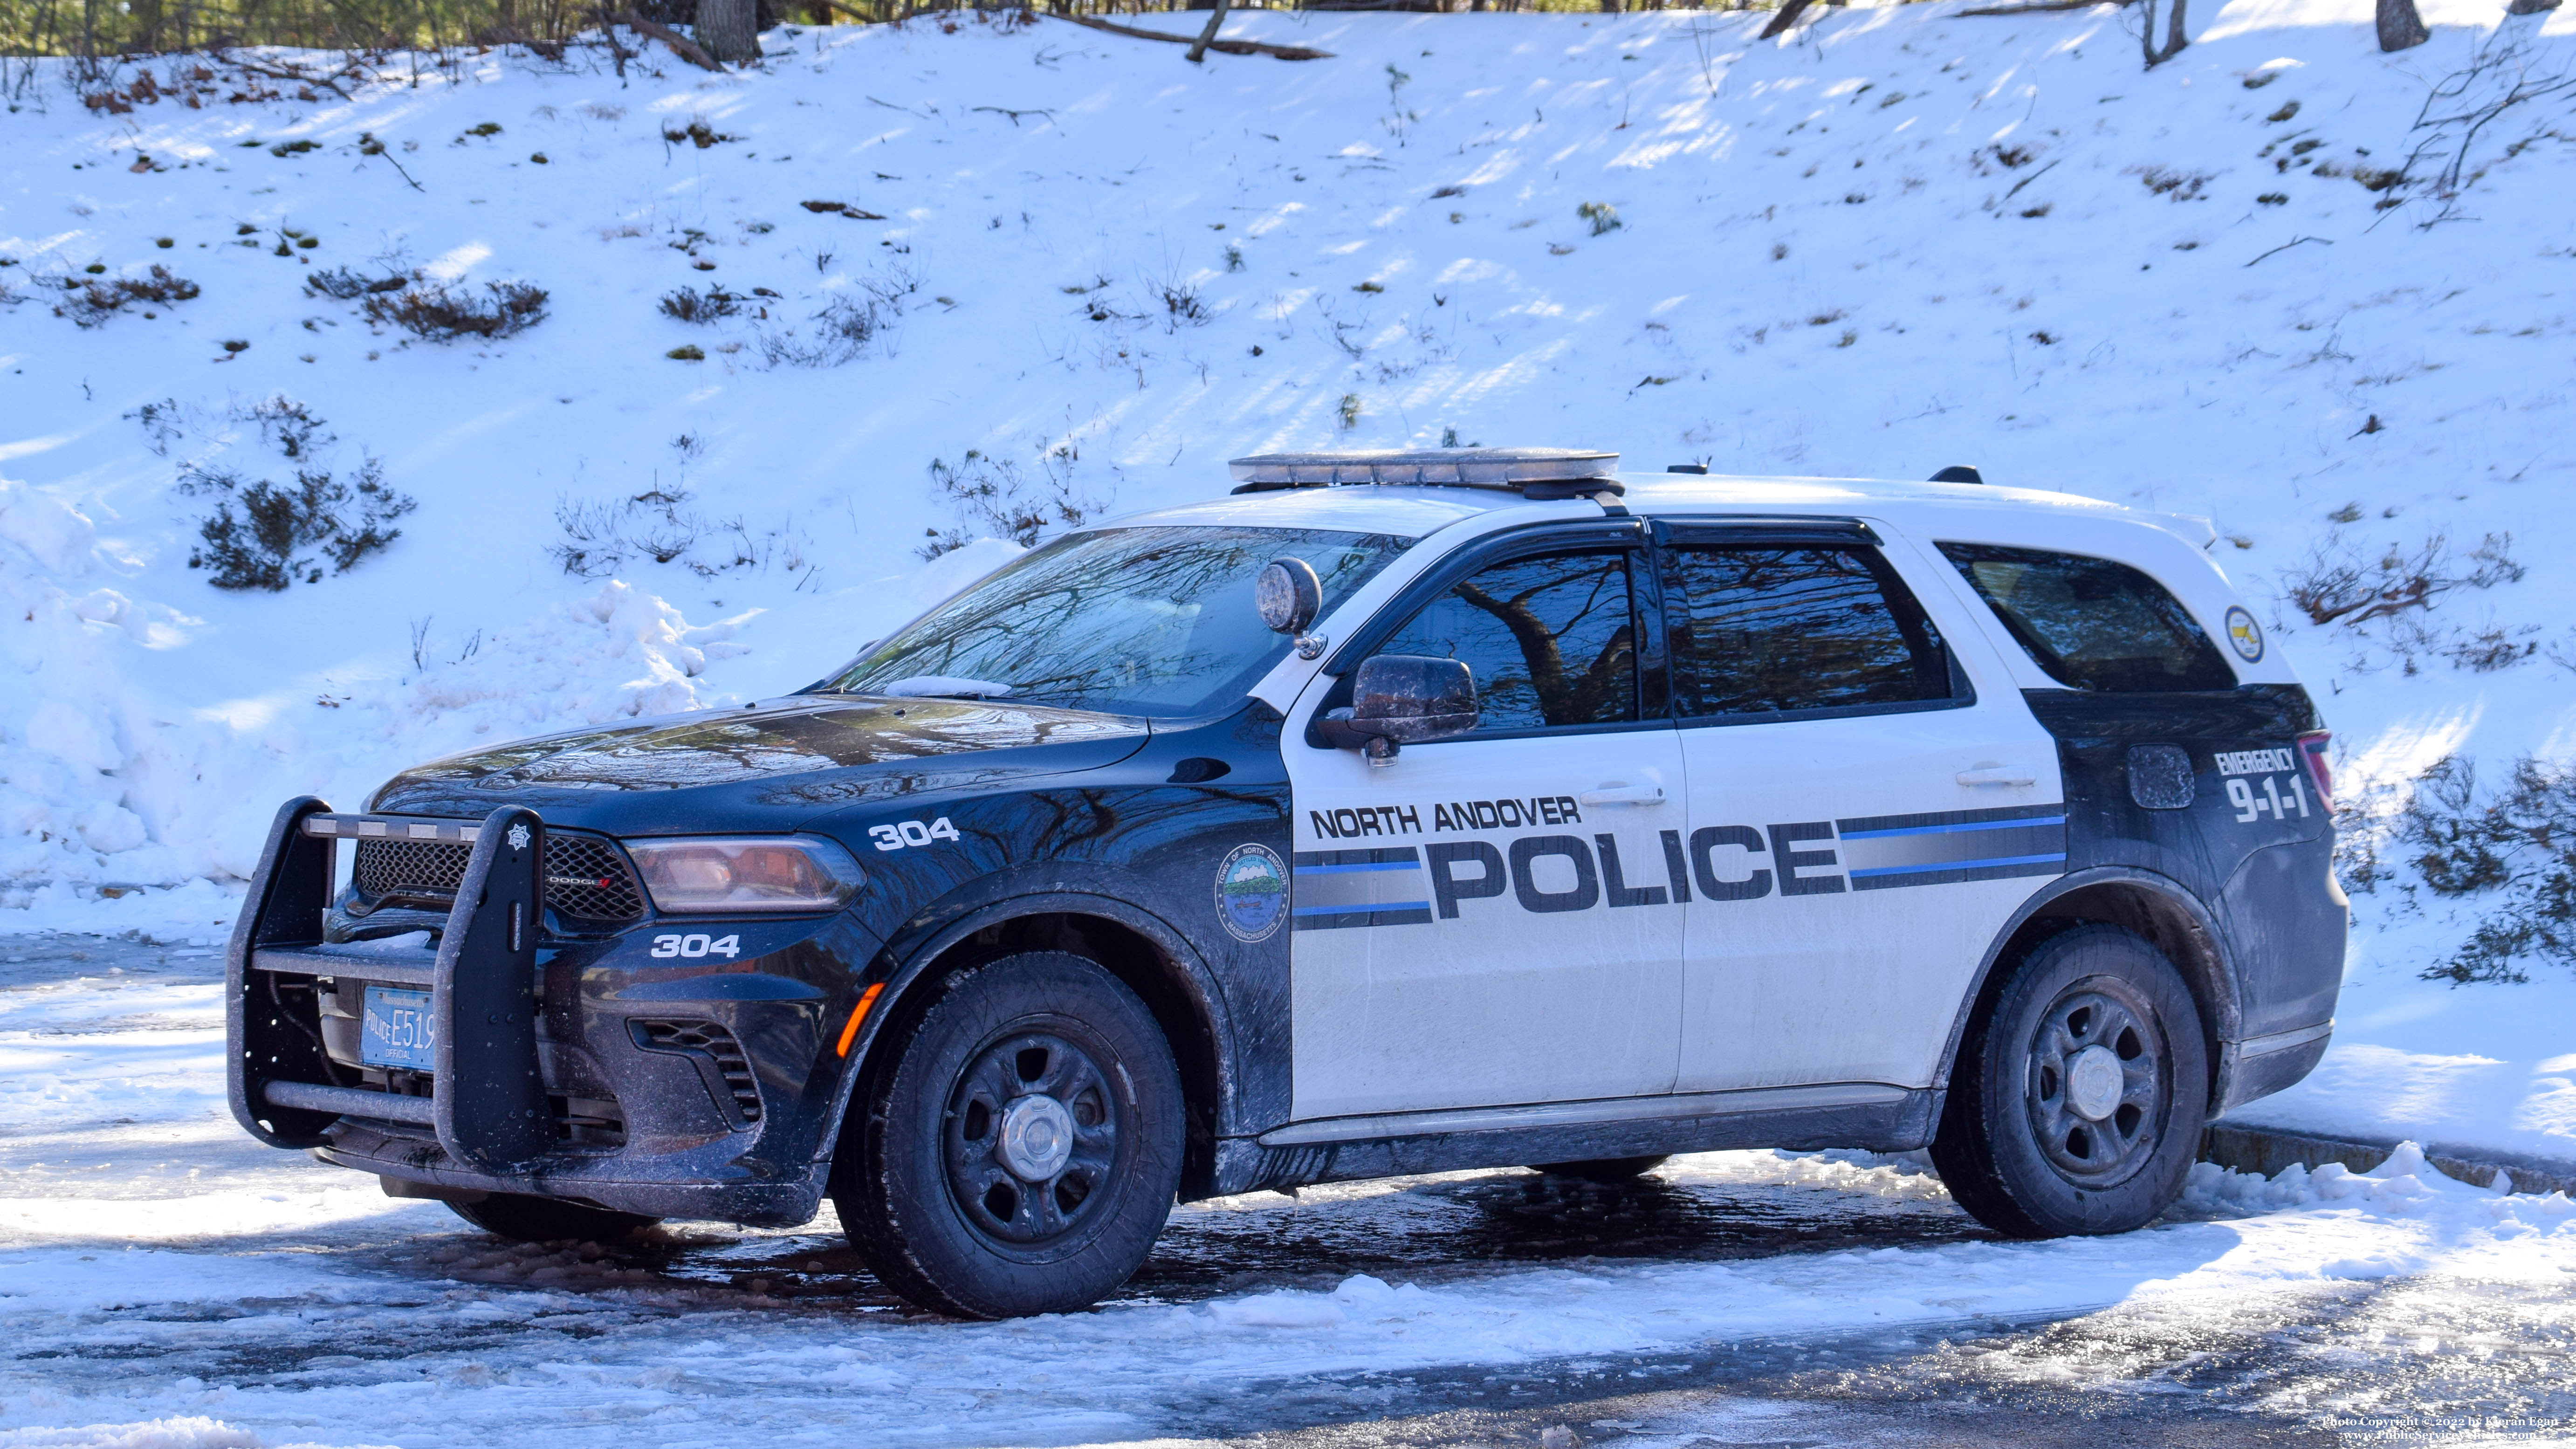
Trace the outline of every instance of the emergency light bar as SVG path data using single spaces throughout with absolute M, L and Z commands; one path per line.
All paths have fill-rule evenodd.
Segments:
M 1548 448 L 1454 448 L 1450 449 L 1275 453 L 1234 459 L 1228 465 L 1238 493 L 1349 485 L 1473 487 L 1518 492 L 1531 499 L 1559 499 L 1600 494 L 1623 495 L 1624 487 L 1615 476 L 1620 455 L 1612 451 Z

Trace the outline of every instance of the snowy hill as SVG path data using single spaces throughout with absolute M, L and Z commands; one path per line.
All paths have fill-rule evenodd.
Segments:
M 151 89 L 85 108 L 60 73 L 0 121 L 0 511 L 0 596 L 18 685 L 0 697 L 0 898 L 38 922 L 158 920 L 97 887 L 202 883 L 152 909 L 217 920 L 278 799 L 307 790 L 349 806 L 393 767 L 481 740 L 791 690 L 1010 549 L 985 542 L 922 571 L 920 548 L 997 530 L 996 512 L 1126 511 L 1219 492 L 1225 458 L 1260 448 L 1485 442 L 1618 447 L 1634 466 L 1700 461 L 1720 472 L 1909 476 L 1974 461 L 1993 479 L 2212 517 L 2226 568 L 2270 599 L 2342 559 L 2371 587 L 2391 549 L 2452 590 L 2434 611 L 2317 627 L 2286 600 L 2274 620 L 2362 771 L 2396 778 L 2459 746 L 2499 759 L 2563 742 L 2571 587 L 2544 551 L 2564 529 L 2576 285 L 2576 96 L 2532 99 L 2482 129 L 2416 124 L 2434 87 L 2490 58 L 2437 119 L 2576 62 L 2576 9 L 2495 25 L 2494 7 L 2427 8 L 2433 43 L 2383 58 L 2361 5 L 2234 0 L 2178 59 L 2145 74 L 2123 11 L 1962 18 L 1945 3 L 1836 11 L 1774 43 L 1755 14 L 1239 16 L 1228 32 L 1324 48 L 1329 60 L 1210 57 L 1050 21 L 777 31 L 761 71 L 714 77 L 669 58 L 483 56 L 314 89 L 157 65 Z M 210 587 L 197 521 L 262 481 L 375 479 L 379 459 L 392 545 L 273 593 Z M 543 290 L 542 319 L 513 335 L 434 342 L 382 320 L 405 297 L 487 300 L 509 282 Z M 668 316 L 660 301 L 684 286 L 712 321 Z

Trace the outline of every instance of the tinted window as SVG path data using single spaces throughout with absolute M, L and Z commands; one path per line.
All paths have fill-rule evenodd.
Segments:
M 1688 623 L 1676 633 L 1676 685 L 1681 713 L 1708 715 L 1893 705 L 1949 699 L 1953 692 L 1946 648 L 1903 583 L 1869 552 L 1834 547 L 1683 547 L 1674 553 Z
M 2080 689 L 2110 691 L 2224 690 L 2236 687 L 2236 677 L 2199 625 L 2165 588 L 2136 568 L 2110 560 L 1994 546 L 1945 543 L 1938 545 L 2039 666 L 2058 682 Z
M 1165 717 L 1197 715 L 1227 708 L 1283 657 L 1291 641 L 1264 628 L 1255 609 L 1253 578 L 1273 558 L 1293 554 L 1316 569 L 1328 612 L 1412 541 L 1400 537 L 1311 530 L 1171 526 L 1110 529 L 1072 535 L 1022 556 L 871 650 L 824 688 L 839 692 L 932 697 L 1006 698 L 1048 705 Z
M 1441 594 L 1375 651 L 1454 658 L 1468 662 L 1479 693 L 1480 731 L 1626 722 L 1637 718 L 1634 628 L 1626 554 L 1609 551 L 1559 554 L 1513 560 L 1484 569 Z

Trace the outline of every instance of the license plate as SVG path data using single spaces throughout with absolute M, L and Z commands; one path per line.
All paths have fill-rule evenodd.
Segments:
M 371 986 L 364 993 L 361 1060 L 368 1065 L 395 1066 L 431 1071 L 435 1066 L 435 1041 L 430 992 Z

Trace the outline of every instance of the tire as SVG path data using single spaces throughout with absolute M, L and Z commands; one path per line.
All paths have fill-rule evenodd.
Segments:
M 452 1212 L 477 1228 L 501 1237 L 521 1242 L 545 1242 L 571 1240 L 606 1243 L 622 1240 L 636 1231 L 660 1222 L 659 1218 L 613 1211 L 545 1197 L 494 1193 L 475 1203 L 448 1202 Z
M 1598 1159 L 1532 1165 L 1531 1170 L 1550 1176 L 1607 1184 L 1629 1181 L 1652 1171 L 1668 1160 L 1668 1154 Z
M 840 1153 L 832 1194 L 849 1239 L 881 1281 L 915 1306 L 958 1317 L 999 1318 L 1082 1309 L 1118 1287 L 1145 1261 L 1172 1208 L 1183 1161 L 1185 1105 L 1173 1054 L 1144 1002 L 1096 963 L 1067 953 L 1037 952 L 1003 958 L 950 977 L 911 1031 L 859 1086 L 865 1100 Z
M 2153 1221 L 2177 1196 L 2196 1155 L 2208 1108 L 2208 1048 L 2194 998 L 2176 967 L 2146 940 L 2114 926 L 2087 925 L 2047 939 L 2023 957 L 1962 1043 L 1931 1155 L 1954 1199 L 1982 1224 L 2011 1237 L 2032 1238 L 2125 1232 Z

